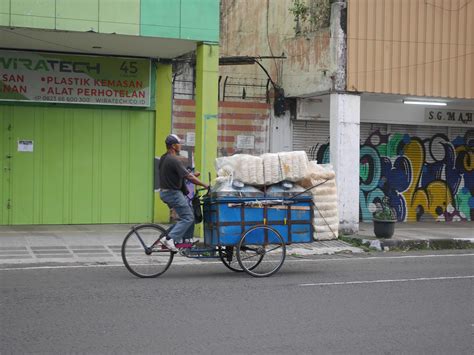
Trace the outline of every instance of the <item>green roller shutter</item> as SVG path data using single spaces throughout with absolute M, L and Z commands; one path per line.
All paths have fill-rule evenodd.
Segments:
M 16 106 L 0 106 L 0 126 L 2 130 L 0 149 L 3 167 L 0 183 L 0 224 L 80 224 L 103 223 L 132 223 L 152 220 L 153 187 L 152 182 L 153 174 L 154 128 L 152 112 L 134 110 Z M 33 151 L 27 151 L 31 141 Z

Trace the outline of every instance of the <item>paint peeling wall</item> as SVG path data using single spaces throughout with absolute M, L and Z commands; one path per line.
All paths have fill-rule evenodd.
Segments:
M 310 96 L 315 93 L 328 90 L 333 87 L 333 78 L 338 77 L 338 68 L 341 63 L 334 57 L 339 52 L 334 48 L 342 44 L 337 41 L 331 40 L 331 28 L 326 28 L 318 31 L 296 36 L 294 16 L 288 11 L 293 5 L 293 0 L 221 0 L 221 56 L 279 56 L 283 54 L 288 58 L 283 60 L 264 59 L 262 63 L 270 73 L 272 79 L 285 89 L 285 96 Z M 240 65 L 242 66 L 221 67 L 220 72 L 222 76 L 266 78 L 262 70 L 256 65 Z
M 258 155 L 268 152 L 268 148 L 269 142 L 268 135 L 270 119 L 270 104 L 251 102 L 221 102 L 219 104 L 218 129 L 218 156 L 226 156 L 239 153 Z M 173 107 L 173 133 L 177 134 L 186 141 L 183 145 L 183 150 L 188 152 L 188 157 L 190 158 L 194 149 L 195 115 L 195 104 L 194 100 L 182 99 L 175 99 Z

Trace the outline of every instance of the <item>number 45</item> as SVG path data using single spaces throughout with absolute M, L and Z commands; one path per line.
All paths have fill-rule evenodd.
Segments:
M 138 69 L 137 66 L 137 62 L 133 62 L 125 61 L 121 64 L 120 68 L 123 72 L 127 74 L 128 73 L 134 74 L 137 73 Z

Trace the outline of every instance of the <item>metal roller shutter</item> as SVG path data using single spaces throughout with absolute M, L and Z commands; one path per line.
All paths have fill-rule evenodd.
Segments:
M 360 201 L 362 220 L 370 220 L 374 202 L 384 196 L 390 197 L 391 205 L 396 209 L 399 220 L 411 222 L 436 220 L 441 221 L 453 220 L 453 216 L 459 215 L 456 194 L 459 190 L 459 179 L 452 178 L 456 152 L 451 142 L 453 135 L 464 136 L 465 132 L 452 128 L 449 136 L 447 127 L 442 126 L 389 125 L 361 123 L 361 148 L 369 160 L 361 162 L 361 192 L 364 199 Z M 381 164 L 370 164 L 370 156 L 374 157 L 379 156 Z M 387 137 L 386 145 L 379 139 Z M 447 177 L 447 169 L 451 174 Z M 463 212 L 469 214 L 469 209 Z
M 366 143 L 367 143 L 367 139 L 372 135 L 372 137 L 374 136 L 376 132 L 379 132 L 384 135 L 387 133 L 387 124 L 365 123 L 361 123 L 360 126 L 360 144 L 362 145 Z M 368 143 L 375 145 L 379 143 L 376 141 L 372 141 Z
M 81 224 L 104 223 L 137 223 L 151 220 L 153 201 L 152 169 L 154 140 L 154 126 L 153 113 L 149 111 L 118 109 L 98 109 L 71 107 L 35 107 L 25 106 L 0 106 L 0 127 L 4 128 L 0 152 L 9 158 L 2 159 L 6 168 L 0 183 L 0 225 L 33 224 Z M 27 148 L 20 142 L 26 142 Z
M 329 162 L 329 149 L 327 149 L 329 142 L 329 121 L 319 121 L 295 120 L 293 123 L 293 151 L 303 150 L 306 151 L 310 160 L 318 160 L 318 163 L 325 163 Z
M 409 164 L 411 169 L 408 173 L 411 178 L 408 188 L 399 192 L 403 195 L 406 205 L 406 213 L 405 220 L 409 222 L 420 221 L 429 221 L 433 220 L 444 221 L 448 210 L 452 207 L 453 199 L 446 177 L 446 164 L 448 157 L 445 148 L 447 142 L 449 144 L 448 127 L 438 126 L 390 125 L 390 139 L 398 140 L 398 144 L 403 143 L 403 148 L 400 152 Z
M 453 213 L 452 221 L 461 220 L 474 221 L 474 209 L 471 202 L 474 195 L 474 158 L 473 146 L 474 138 L 474 129 L 465 127 L 451 127 L 449 137 L 455 151 L 455 159 L 454 163 L 457 171 L 461 176 L 461 179 L 457 188 L 451 183 L 451 187 L 454 193 L 455 205 L 456 210 Z

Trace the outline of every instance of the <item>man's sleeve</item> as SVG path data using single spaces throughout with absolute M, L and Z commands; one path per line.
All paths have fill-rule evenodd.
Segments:
M 179 177 L 179 178 L 183 178 L 189 174 L 189 172 L 185 167 L 178 159 L 174 160 L 175 168 Z

